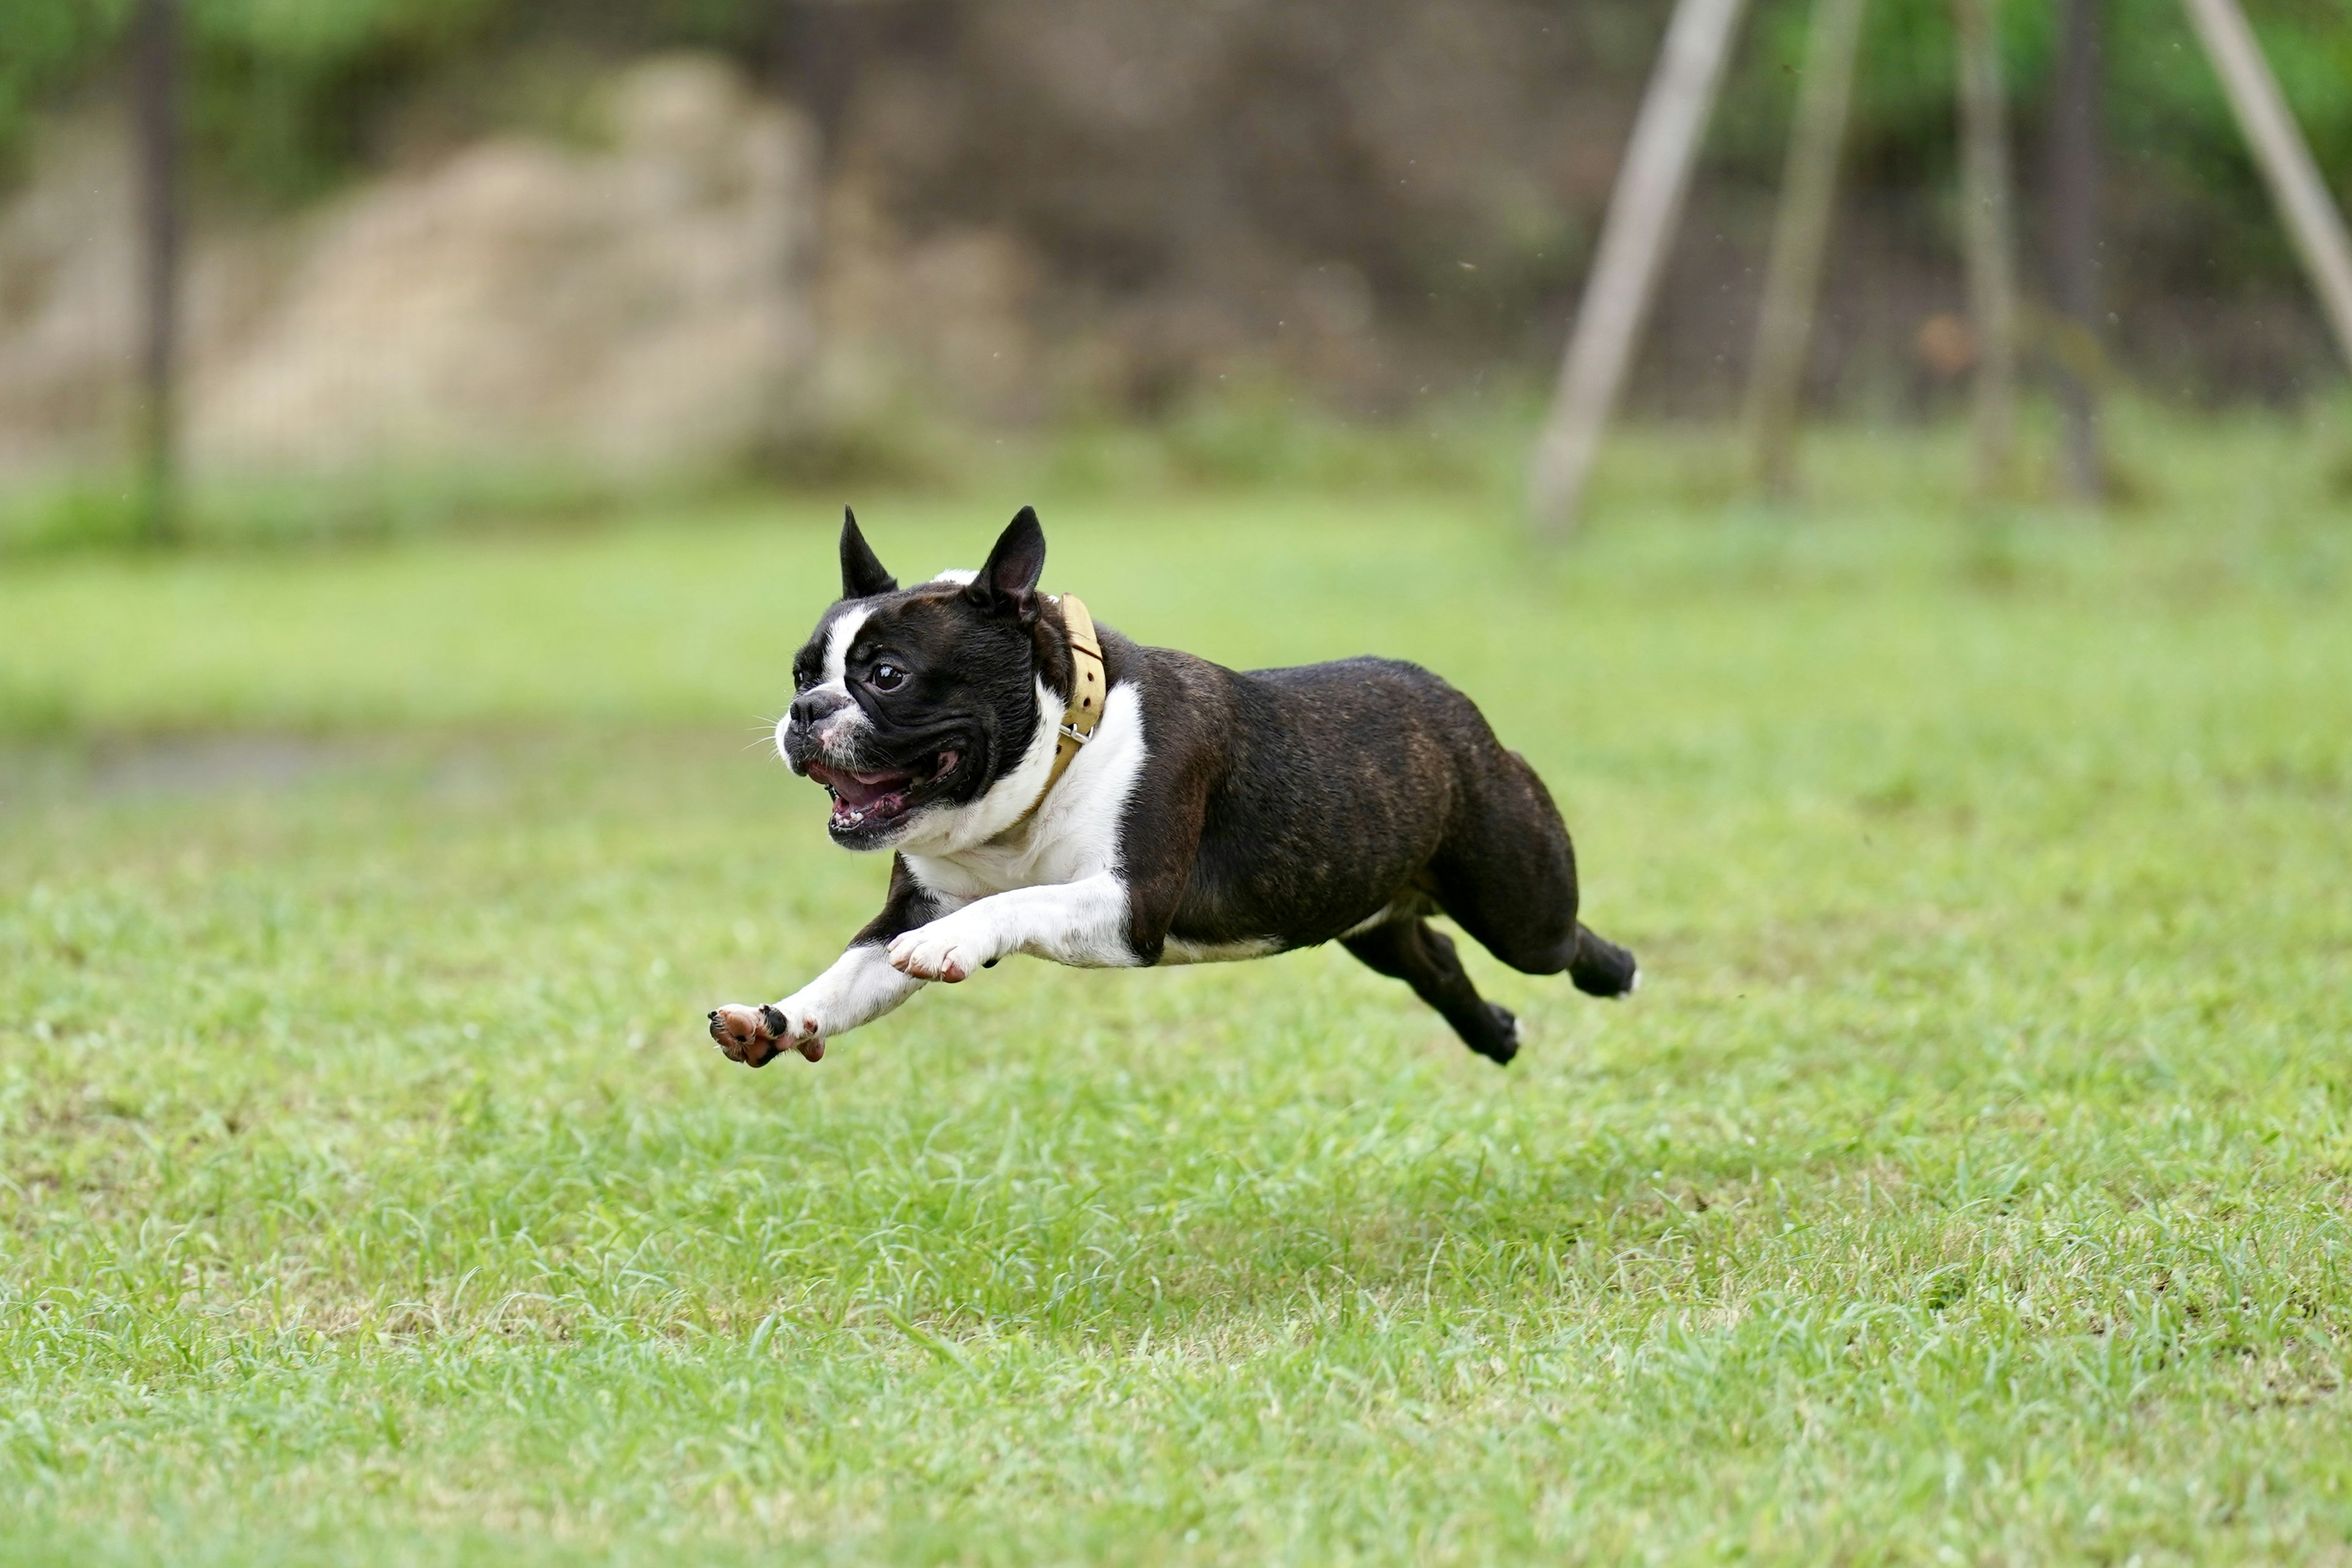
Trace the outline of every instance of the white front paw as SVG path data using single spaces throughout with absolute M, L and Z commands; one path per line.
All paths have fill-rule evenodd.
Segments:
M 893 967 L 911 977 L 927 981 L 961 982 L 998 957 L 986 925 L 954 914 L 896 937 L 889 945 L 888 959 Z
M 823 1024 L 814 1012 L 795 999 L 754 1007 L 739 1005 L 725 1005 L 709 1014 L 709 1034 L 728 1058 L 755 1068 L 762 1067 L 787 1049 L 795 1049 L 812 1062 L 821 1059 L 824 1049 Z

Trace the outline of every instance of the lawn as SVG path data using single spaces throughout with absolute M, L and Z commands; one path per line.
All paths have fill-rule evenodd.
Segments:
M 1058 586 L 1128 633 L 1248 665 L 1372 651 L 1420 659 L 1464 686 L 1549 779 L 1578 837 L 1591 923 L 1642 954 L 1643 991 L 1613 1005 L 1480 962 L 1481 986 L 1523 1017 L 1528 1044 L 1508 1070 L 1475 1059 L 1402 989 L 1332 952 L 1165 973 L 1079 973 L 1022 962 L 923 996 L 810 1064 L 733 1068 L 702 1037 L 705 1007 L 794 989 L 877 902 L 884 868 L 825 845 L 820 796 L 761 749 L 793 647 L 830 593 L 833 512 L 812 500 L 651 509 L 601 524 L 352 548 L 0 562 L 0 1563 L 739 1562 L 2343 1561 L 2352 1526 L 2352 512 L 2298 434 L 2248 426 L 2179 435 L 2151 451 L 2146 498 L 2116 520 L 1955 505 L 1956 441 L 1855 437 L 1822 458 L 1813 506 L 1781 513 L 1715 500 L 1706 443 L 1665 443 L 1619 464 L 1594 530 L 1568 552 L 1529 551 L 1494 493 L 1366 489 L 876 498 L 860 517 L 902 575 L 971 563 L 1018 500 L 1041 500 Z

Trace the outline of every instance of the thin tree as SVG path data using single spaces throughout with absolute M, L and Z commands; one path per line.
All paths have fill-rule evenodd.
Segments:
M 2062 37 L 2049 144 L 2050 251 L 2053 294 L 2063 326 L 2056 367 L 2063 421 L 2062 474 L 2067 493 L 2094 503 L 2104 496 L 2104 462 L 2098 420 L 2096 374 L 2101 363 L 2098 235 L 2100 129 L 2103 75 L 2097 0 L 2060 0 Z
M 1741 0 L 1678 0 L 1661 57 L 1647 89 L 1606 212 L 1600 243 L 1557 385 L 1552 408 L 1538 441 L 1530 475 L 1530 510 L 1538 531 L 1560 536 L 1573 528 L 1597 452 L 1654 290 L 1724 67 Z
M 1770 493 L 1784 496 L 1793 489 L 1795 432 L 1835 193 L 1866 0 L 1816 0 L 1809 31 L 1806 62 L 1790 144 L 1759 321 L 1745 414 L 1756 480 Z
M 2251 29 L 2234 0 L 2183 0 L 2207 53 L 2221 79 L 2233 109 L 2347 360 L 2352 363 L 2352 242 L 2347 242 L 2345 226 Z
M 139 169 L 138 193 L 142 258 L 139 289 L 142 340 L 138 458 L 142 487 L 141 524 L 142 536 L 152 545 L 170 542 L 178 536 L 177 387 L 182 223 L 180 121 L 181 0 L 138 0 L 134 22 L 132 78 Z
M 1974 436 L 1976 482 L 1980 494 L 1996 494 L 2008 486 L 2014 442 L 2016 359 L 2016 299 L 2007 123 L 1991 0 L 1953 0 L 1958 58 L 1958 93 L 1962 151 L 1965 254 L 1976 345 Z

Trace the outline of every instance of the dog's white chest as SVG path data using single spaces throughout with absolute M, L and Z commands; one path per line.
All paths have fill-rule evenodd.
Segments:
M 1132 684 L 1122 684 L 1108 693 L 1102 722 L 1043 802 L 1025 831 L 940 854 L 905 853 L 908 868 L 924 887 L 954 899 L 979 899 L 1018 889 L 1073 882 L 1120 869 L 1121 823 L 1148 753 L 1139 696 Z

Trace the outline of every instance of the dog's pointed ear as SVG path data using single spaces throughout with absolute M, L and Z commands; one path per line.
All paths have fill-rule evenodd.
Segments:
M 1024 506 L 1005 529 L 966 592 L 974 601 L 991 609 L 1017 613 L 1034 609 L 1034 597 L 1045 561 L 1045 538 L 1033 507 Z
M 897 591 L 898 584 L 879 561 L 865 539 L 851 509 L 845 506 L 844 528 L 840 539 L 839 552 L 842 573 L 842 597 L 855 599 Z

